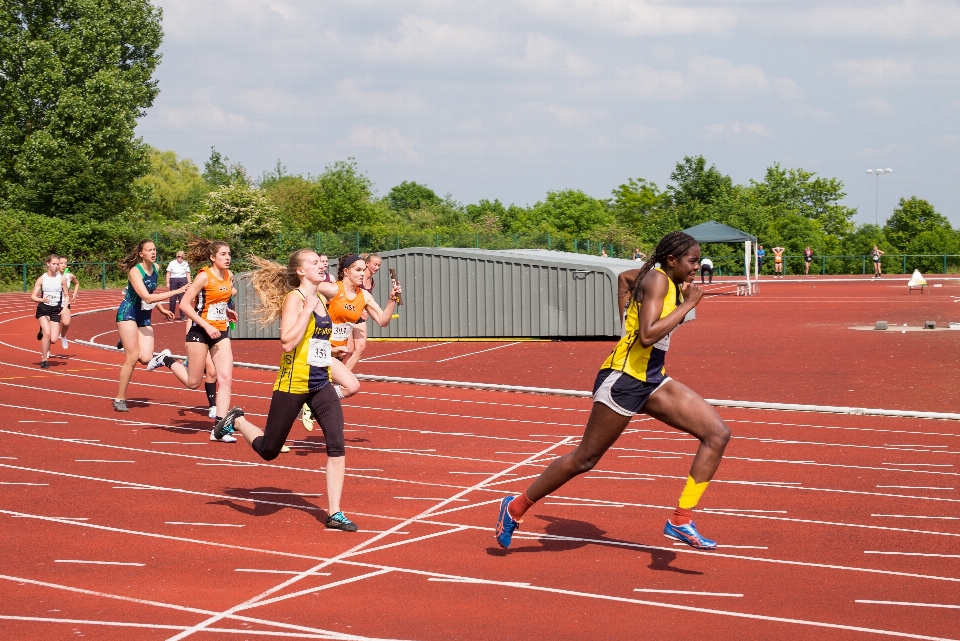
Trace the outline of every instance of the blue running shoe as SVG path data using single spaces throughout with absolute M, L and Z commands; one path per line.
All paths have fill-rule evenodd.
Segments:
M 664 536 L 680 541 L 696 549 L 709 550 L 715 550 L 717 546 L 716 542 L 708 539 L 700 534 L 697 530 L 694 522 L 692 521 L 685 525 L 678 526 L 673 524 L 668 520 L 665 525 L 664 530 Z
M 514 531 L 519 528 L 520 522 L 512 518 L 508 511 L 509 504 L 514 500 L 515 496 L 507 496 L 502 499 L 500 509 L 497 521 L 495 534 L 497 542 L 501 548 L 509 548 Z
M 234 431 L 234 427 L 233 423 L 235 419 L 244 416 L 242 409 L 235 407 L 227 412 L 226 416 L 219 420 L 215 425 L 211 433 L 211 440 L 230 442 L 231 441 L 225 441 L 225 437 Z

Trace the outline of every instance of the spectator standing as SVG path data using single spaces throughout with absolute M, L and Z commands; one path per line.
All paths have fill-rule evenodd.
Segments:
M 775 278 L 783 278 L 783 255 L 785 248 L 777 246 L 778 247 L 771 248 L 774 254 L 775 266 Z
M 329 257 L 325 254 L 319 254 L 319 261 L 320 259 L 319 267 L 321 271 L 321 282 L 336 282 L 336 280 L 329 272 Z
M 882 270 L 881 257 L 886 253 L 879 249 L 877 245 L 875 244 L 871 253 L 874 269 L 874 278 L 880 278 L 882 274 Z
M 712 280 L 714 267 L 711 259 L 707 258 L 702 258 L 700 262 L 701 266 L 700 272 L 701 278 L 701 284 L 704 284 L 704 279 L 705 275 L 709 274 L 709 283 L 712 284 Z
M 804 251 L 805 275 L 808 275 L 811 262 L 812 262 L 813 252 L 811 248 L 807 246 Z
M 765 255 L 765 251 L 762 245 L 758 245 L 757 254 L 757 258 L 758 276 L 762 271 L 762 266 Z
M 166 269 L 166 285 L 168 289 L 175 290 L 181 289 L 191 284 L 191 272 L 189 264 L 184 258 L 184 251 L 178 251 L 175 259 L 169 263 Z M 180 303 L 183 297 L 183 292 L 170 298 L 169 305 L 175 317 L 182 321 L 185 320 L 185 316 L 180 309 Z
M 646 256 L 639 248 L 635 248 L 633 255 L 633 260 L 638 261 L 645 261 Z

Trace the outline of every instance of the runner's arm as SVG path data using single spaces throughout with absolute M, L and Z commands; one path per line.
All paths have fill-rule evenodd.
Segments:
M 47 303 L 47 298 L 40 296 L 42 285 L 42 276 L 38 277 L 33 290 L 31 294 L 31 300 L 38 303 Z
M 663 300 L 668 290 L 668 281 L 667 276 L 658 271 L 651 271 L 646 275 L 641 283 L 642 303 L 639 314 L 639 341 L 643 347 L 650 347 L 667 335 L 680 324 L 688 312 L 696 306 L 700 299 L 700 295 L 695 295 L 685 300 L 664 318 L 660 318 L 663 308 Z M 702 291 L 691 283 L 689 286 L 697 292 Z

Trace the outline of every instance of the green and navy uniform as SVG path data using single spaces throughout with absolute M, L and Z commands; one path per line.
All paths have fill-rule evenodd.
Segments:
M 150 326 L 152 310 L 156 303 L 145 303 L 136 292 L 128 279 L 128 284 L 124 291 L 124 298 L 119 307 L 116 321 L 135 321 L 138 327 Z M 139 270 L 145 287 L 148 293 L 152 293 L 156 290 L 158 283 L 158 272 L 155 265 L 151 274 L 147 275 L 141 264 L 137 263 L 135 267 Z

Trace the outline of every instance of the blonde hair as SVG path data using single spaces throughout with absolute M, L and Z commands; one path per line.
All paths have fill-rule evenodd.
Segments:
M 252 315 L 261 327 L 265 327 L 273 323 L 280 317 L 286 296 L 300 285 L 301 280 L 296 271 L 302 264 L 304 253 L 317 253 L 313 249 L 305 248 L 295 251 L 290 255 L 286 266 L 254 255 L 250 255 L 250 260 L 257 267 L 250 281 L 259 298 L 259 305 L 254 311 Z

